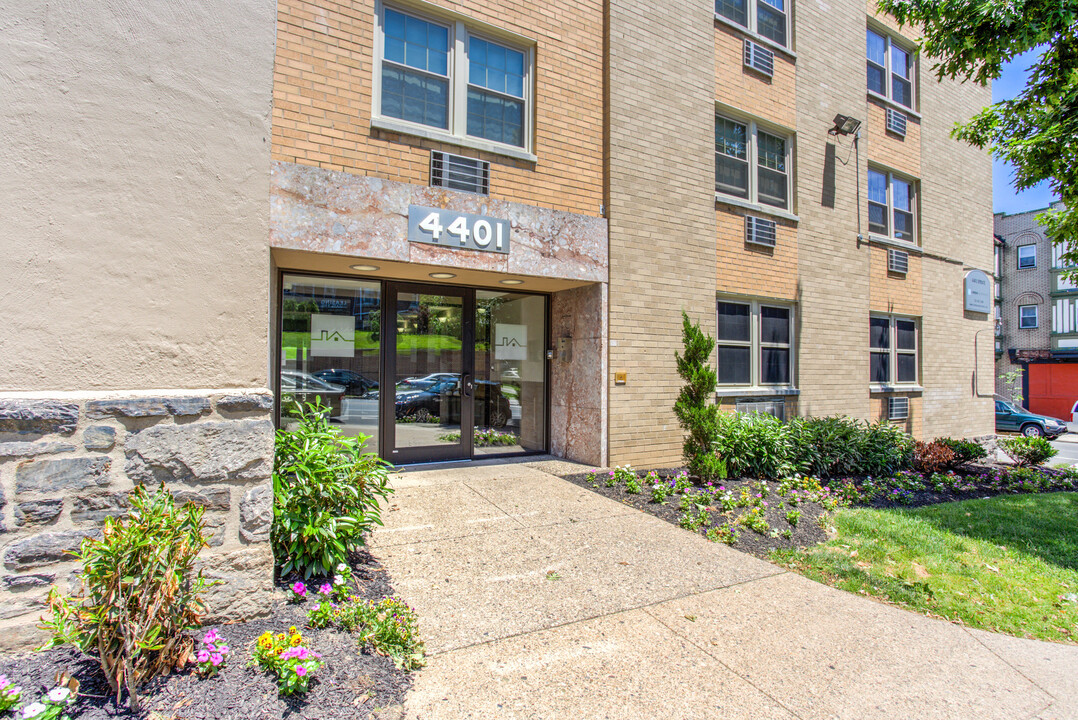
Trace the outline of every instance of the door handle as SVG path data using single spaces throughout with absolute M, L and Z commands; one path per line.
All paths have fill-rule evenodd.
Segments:
M 463 387 L 464 396 L 470 398 L 473 396 L 474 387 L 472 377 L 470 374 L 464 374 L 463 377 L 462 387 Z

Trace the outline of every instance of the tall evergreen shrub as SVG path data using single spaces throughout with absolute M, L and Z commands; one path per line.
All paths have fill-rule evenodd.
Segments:
M 683 445 L 683 454 L 690 472 L 704 480 L 726 477 L 726 467 L 724 462 L 715 452 L 714 448 L 718 433 L 718 408 L 712 401 L 712 395 L 717 384 L 717 374 L 708 362 L 715 345 L 714 339 L 702 331 L 699 325 L 691 322 L 687 314 L 683 311 L 683 333 L 684 355 L 675 353 L 678 372 L 685 383 L 673 408 L 680 425 L 688 434 Z

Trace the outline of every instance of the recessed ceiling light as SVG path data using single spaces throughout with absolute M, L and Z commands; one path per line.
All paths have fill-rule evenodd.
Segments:
M 436 272 L 431 274 L 430 272 L 429 277 L 437 279 L 448 279 L 456 277 L 456 274 L 452 273 L 444 272 Z
M 380 269 L 379 266 L 367 264 L 357 264 L 349 266 L 350 268 L 357 271 L 370 272 L 376 271 Z
M 519 279 L 504 279 L 499 281 L 501 284 L 510 285 L 519 285 L 524 283 L 524 281 Z

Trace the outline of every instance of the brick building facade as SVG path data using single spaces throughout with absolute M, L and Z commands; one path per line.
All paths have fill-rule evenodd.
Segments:
M 674 367 L 683 310 L 715 337 L 722 408 L 890 421 L 921 437 L 982 435 L 991 431 L 992 314 L 963 310 L 965 275 L 992 267 L 989 158 L 949 137 L 950 129 L 989 101 L 988 89 L 934 80 L 910 33 L 856 0 L 826 6 L 789 0 L 499 3 L 482 0 L 297 0 L 177 3 L 168 12 L 106 0 L 75 19 L 59 12 L 8 10 L 13 41 L 0 48 L 9 113 L 5 187 L 13 200 L 4 244 L 11 341 L 0 346 L 0 472 L 5 642 L 31 640 L 34 602 L 73 570 L 62 553 L 123 509 L 130 488 L 152 476 L 208 508 L 216 542 L 209 564 L 242 594 L 218 597 L 214 611 L 234 617 L 256 612 L 271 584 L 267 536 L 272 427 L 291 423 L 296 402 L 319 400 L 343 433 L 368 435 L 368 448 L 397 463 L 548 453 L 591 465 L 677 466 L 683 440 L 671 408 L 681 384 Z

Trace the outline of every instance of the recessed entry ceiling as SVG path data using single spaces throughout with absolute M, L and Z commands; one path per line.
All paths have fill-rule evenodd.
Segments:
M 358 276 L 430 283 L 435 282 L 460 285 L 497 287 L 505 279 L 523 281 L 513 286 L 523 291 L 554 292 L 590 284 L 588 281 L 560 279 L 509 274 L 498 272 L 355 257 L 272 248 L 271 252 L 276 265 L 279 269 L 337 274 L 345 276 Z M 439 272 L 453 273 L 456 277 L 432 281 L 431 274 Z M 353 265 L 378 266 L 378 271 L 362 271 L 351 269 Z

